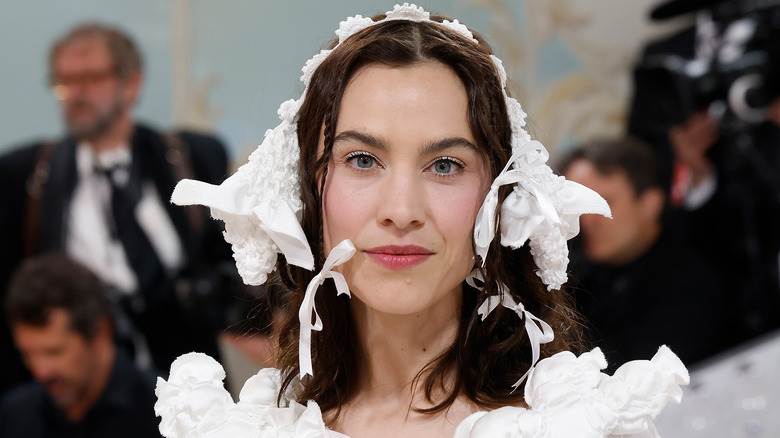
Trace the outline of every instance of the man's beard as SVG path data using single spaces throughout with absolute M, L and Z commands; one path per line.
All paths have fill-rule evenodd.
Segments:
M 85 383 L 79 384 L 71 380 L 67 380 L 58 378 L 45 382 L 41 382 L 46 389 L 55 405 L 56 405 L 62 409 L 66 409 L 72 405 L 82 400 L 86 395 L 88 387 Z M 67 390 L 59 393 L 54 393 L 52 389 L 49 386 L 56 382 L 60 385 L 66 385 Z
M 84 100 L 79 100 L 70 104 L 74 107 L 82 107 L 92 110 L 92 112 L 97 113 L 94 119 L 86 123 L 72 123 L 66 115 L 65 119 L 69 135 L 77 140 L 90 141 L 105 135 L 112 127 L 124 109 L 120 98 L 117 96 L 106 111 L 100 112 L 91 102 Z

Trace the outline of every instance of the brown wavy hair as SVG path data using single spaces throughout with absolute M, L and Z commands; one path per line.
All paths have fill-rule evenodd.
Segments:
M 355 34 L 334 49 L 314 73 L 298 115 L 299 167 L 303 205 L 302 226 L 315 257 L 316 273 L 324 263 L 322 194 L 333 143 L 341 98 L 351 78 L 361 67 L 376 63 L 396 67 L 406 66 L 425 61 L 437 61 L 449 66 L 462 81 L 468 96 L 468 123 L 493 178 L 498 175 L 511 154 L 511 129 L 499 78 L 490 57 L 492 50 L 476 32 L 478 43 L 435 23 L 394 20 L 374 25 Z M 555 340 L 542 347 L 542 357 L 567 349 L 581 350 L 579 319 L 564 291 L 548 292 L 535 272 L 535 265 L 527 247 L 515 250 L 504 247 L 494 238 L 483 273 L 486 288 L 480 292 L 464 283 L 460 323 L 455 341 L 417 374 L 412 387 L 421 383 L 431 407 L 417 411 L 432 414 L 447 410 L 461 393 L 478 405 L 486 408 L 523 404 L 522 390 L 511 392 L 511 385 L 530 367 L 530 345 L 522 322 L 515 313 L 500 306 L 483 322 L 476 311 L 485 296 L 499 293 L 498 284 L 507 284 L 516 301 L 522 301 L 527 309 L 550 324 L 555 332 Z M 313 335 L 311 346 L 315 374 L 294 385 L 298 401 L 315 400 L 324 412 L 332 411 L 337 418 L 341 409 L 356 393 L 362 355 L 347 298 L 337 295 L 332 282 L 325 282 L 315 299 L 325 329 Z M 279 400 L 298 375 L 298 348 L 299 324 L 297 313 L 307 285 L 315 273 L 289 265 L 281 258 L 277 267 L 282 280 L 292 291 L 285 310 L 286 318 L 279 330 L 279 366 L 284 374 Z M 321 134 L 325 151 L 317 153 Z M 444 390 L 443 396 L 434 397 L 439 389 Z M 440 23 L 446 17 L 431 17 Z M 505 188 L 500 195 L 505 197 L 509 189 Z

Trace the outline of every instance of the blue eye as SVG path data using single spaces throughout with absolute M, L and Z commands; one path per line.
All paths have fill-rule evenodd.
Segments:
M 347 162 L 354 168 L 358 170 L 368 170 L 372 168 L 376 165 L 376 158 L 364 152 L 352 152 L 347 157 Z
M 452 171 L 453 164 L 452 162 L 443 160 L 440 160 L 435 163 L 434 164 L 434 168 L 436 173 L 444 174 L 448 174 Z
M 452 176 L 459 172 L 465 166 L 458 161 L 452 158 L 444 157 L 436 160 L 430 167 L 434 174 L 441 176 Z

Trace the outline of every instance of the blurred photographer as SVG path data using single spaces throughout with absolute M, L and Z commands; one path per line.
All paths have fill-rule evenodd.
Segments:
M 63 251 L 87 267 L 112 289 L 110 295 L 125 312 L 124 334 L 135 347 L 137 363 L 166 370 L 178 355 L 195 350 L 217 355 L 217 334 L 224 324 L 226 302 L 231 299 L 230 283 L 235 276 L 228 245 L 221 238 L 219 224 L 209 219 L 206 209 L 173 207 L 168 200 L 179 179 L 189 176 L 216 184 L 224 180 L 227 172 L 227 154 L 224 146 L 213 136 L 191 132 L 165 133 L 136 120 L 133 113 L 143 91 L 143 60 L 139 49 L 128 35 L 114 27 L 96 22 L 78 25 L 56 40 L 49 51 L 50 85 L 67 130 L 65 137 L 52 142 L 39 142 L 22 146 L 0 156 L 0 219 L 3 247 L 0 251 L 0 290 L 4 290 L 10 274 L 25 258 L 46 251 Z M 12 349 L 6 326 L 0 345 L 3 357 L 0 389 L 23 379 L 21 364 Z
M 634 96 L 629 123 L 629 132 L 653 145 L 663 182 L 673 208 L 668 223 L 707 258 L 723 275 L 724 287 L 735 295 L 740 320 L 737 329 L 741 338 L 746 339 L 780 325 L 780 285 L 778 281 L 778 256 L 780 252 L 780 80 L 780 1 L 732 0 L 677 0 L 658 5 L 650 16 L 658 20 L 689 14 L 694 16 L 694 25 L 647 46 L 635 70 Z
M 5 303 L 5 309 L 14 339 L 35 381 L 17 387 L 0 397 L 0 429 L 4 438 L 83 437 L 159 437 L 154 410 L 154 377 L 137 369 L 126 354 L 114 344 L 115 321 L 111 305 L 104 291 L 104 286 L 96 276 L 82 265 L 61 254 L 51 253 L 28 259 L 14 275 Z
M 578 307 L 587 320 L 592 340 L 601 347 L 610 363 L 621 363 L 631 358 L 652 355 L 659 344 L 669 344 L 686 364 L 698 362 L 729 347 L 733 340 L 729 329 L 735 324 L 728 309 L 733 300 L 720 286 L 717 275 L 698 253 L 668 231 L 662 221 L 665 195 L 659 184 L 652 151 L 643 143 L 631 138 L 600 138 L 576 146 L 562 158 L 558 168 L 566 178 L 592 188 L 608 202 L 612 211 L 612 219 L 594 215 L 582 217 L 580 235 L 572 244 L 573 277 L 571 283 Z

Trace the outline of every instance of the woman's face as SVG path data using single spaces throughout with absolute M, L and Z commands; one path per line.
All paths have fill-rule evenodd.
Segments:
M 395 67 L 374 64 L 363 67 L 351 79 L 342 98 L 324 197 L 324 239 L 326 254 L 343 239 L 352 239 L 358 252 L 342 269 L 353 295 L 369 307 L 385 313 L 410 314 L 422 311 L 445 299 L 458 299 L 463 281 L 474 265 L 473 230 L 476 215 L 490 184 L 488 167 L 478 151 L 468 123 L 466 90 L 456 74 L 448 67 L 438 62 L 428 61 L 409 66 Z

